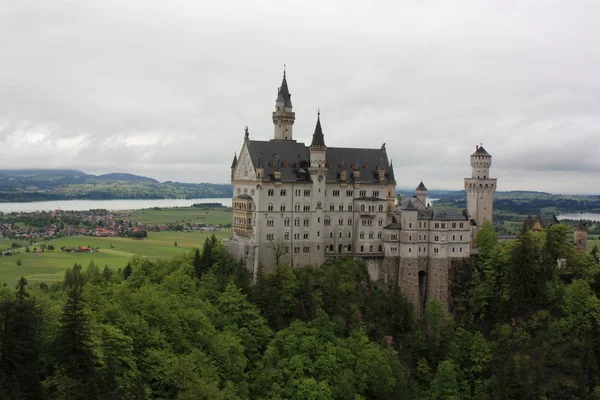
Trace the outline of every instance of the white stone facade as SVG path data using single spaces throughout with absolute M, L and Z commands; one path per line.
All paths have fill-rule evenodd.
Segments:
M 388 161 L 385 145 L 378 149 L 329 148 L 325 144 L 319 116 L 311 144 L 307 146 L 293 139 L 292 128 L 295 119 L 285 74 L 273 114 L 274 136 L 270 141 L 250 140 L 248 131 L 238 157 L 234 158 L 231 171 L 233 191 L 232 237 L 227 241 L 232 256 L 245 261 L 247 268 L 255 273 L 260 265 L 267 271 L 274 269 L 277 263 L 295 268 L 310 265 L 318 267 L 331 258 L 349 256 L 366 261 L 373 280 L 383 283 L 397 283 L 419 311 L 429 298 L 438 298 L 448 305 L 450 301 L 447 281 L 452 261 L 470 257 L 472 237 L 478 225 L 487 220 L 492 221 L 493 201 L 496 179 L 489 179 L 490 156 L 481 146 L 471 157 L 472 177 L 464 179 L 467 192 L 467 211 L 429 209 L 426 205 L 427 190 L 421 182 L 413 198 L 395 199 L 396 184 L 392 164 Z

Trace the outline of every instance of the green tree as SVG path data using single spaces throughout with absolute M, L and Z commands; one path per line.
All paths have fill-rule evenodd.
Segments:
M 67 297 L 62 314 L 59 319 L 59 331 L 56 338 L 55 346 L 57 366 L 53 382 L 57 393 L 74 391 L 78 394 L 74 398 L 94 398 L 97 394 L 95 370 L 96 358 L 94 354 L 91 342 L 91 334 L 89 318 L 86 312 L 83 293 L 84 285 L 84 278 L 79 265 L 75 265 L 72 269 L 65 273 L 65 289 Z
M 27 280 L 23 277 L 19 280 L 14 297 L 0 301 L 0 364 L 0 396 L 4 399 L 38 399 L 42 397 L 42 389 L 39 377 L 38 337 L 39 314 L 35 301 L 29 298 L 29 294 L 26 288 Z
M 127 280 L 132 273 L 132 267 L 130 263 L 127 263 L 123 270 L 123 278 Z

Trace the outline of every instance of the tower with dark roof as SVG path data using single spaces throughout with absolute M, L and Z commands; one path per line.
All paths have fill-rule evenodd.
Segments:
M 587 225 L 585 221 L 580 221 L 574 228 L 574 243 L 575 247 L 579 250 L 583 250 L 583 251 L 587 250 L 588 232 Z
M 423 205 L 425 207 L 427 206 L 426 202 L 427 196 L 427 189 L 423 183 L 423 181 L 422 180 L 416 189 L 416 193 L 415 193 L 417 198 Z
M 278 92 L 275 106 L 275 110 L 272 115 L 272 119 L 274 124 L 274 140 L 293 140 L 293 127 L 295 119 L 295 113 L 294 113 L 287 81 L 285 69 L 284 70 L 282 83 L 278 90 Z
M 486 221 L 493 222 L 493 206 L 494 194 L 496 189 L 497 179 L 489 177 L 489 172 L 492 161 L 492 156 L 481 146 L 475 147 L 475 152 L 470 155 L 470 164 L 472 168 L 472 176 L 464 179 L 467 196 L 467 210 L 470 218 L 479 228 Z

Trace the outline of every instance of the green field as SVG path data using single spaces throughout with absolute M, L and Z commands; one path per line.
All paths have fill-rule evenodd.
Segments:
M 600 240 L 588 240 L 588 250 L 591 250 L 596 244 L 600 249 Z
M 164 258 L 169 258 L 179 253 L 189 251 L 197 247 L 201 247 L 204 241 L 211 233 L 193 232 L 149 232 L 148 237 L 142 240 L 136 240 L 124 237 L 108 238 L 99 238 L 76 236 L 47 242 L 53 244 L 56 250 L 42 253 L 24 252 L 10 256 L 0 256 L 0 282 L 12 285 L 22 276 L 26 277 L 30 282 L 39 281 L 51 282 L 63 279 L 65 270 L 77 263 L 86 266 L 93 260 L 101 269 L 106 265 L 115 270 L 124 267 L 133 256 L 151 259 Z M 69 253 L 59 250 L 63 246 L 75 247 L 84 246 L 99 247 L 99 251 L 92 253 Z M 228 237 L 230 232 L 214 232 L 218 238 Z M 21 266 L 17 265 L 17 260 L 21 260 Z M 5 247 L 11 246 L 8 242 Z M 173 246 L 176 241 L 178 246 Z M 36 246 L 30 246 L 32 250 Z
M 132 211 L 127 218 L 129 220 L 157 224 L 163 224 L 183 222 L 189 222 L 209 224 L 224 224 L 231 223 L 231 209 L 221 208 L 214 210 L 203 209 L 199 208 L 190 207 L 188 208 L 175 208 L 151 209 Z

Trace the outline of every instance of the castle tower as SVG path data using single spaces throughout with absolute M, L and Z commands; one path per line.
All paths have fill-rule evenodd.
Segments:
M 585 221 L 581 221 L 576 227 L 575 225 L 574 234 L 574 244 L 577 249 L 585 251 L 587 250 L 587 242 L 588 238 L 587 225 Z
M 322 265 L 325 261 L 324 250 L 321 246 L 324 235 L 324 216 L 327 166 L 326 165 L 326 155 L 327 149 L 325 145 L 324 138 L 320 121 L 320 112 L 318 112 L 318 116 L 311 144 L 309 148 L 310 156 L 310 162 L 308 170 L 312 180 L 311 209 L 311 246 L 311 252 L 314 256 L 312 259 L 316 265 Z
M 485 221 L 493 222 L 493 205 L 494 193 L 496 189 L 497 179 L 493 179 L 489 177 L 489 171 L 492 161 L 492 156 L 481 146 L 476 146 L 476 151 L 470 157 L 470 162 L 472 169 L 472 177 L 464 179 L 464 184 L 467 195 L 467 211 L 470 219 L 474 220 L 479 228 Z
M 274 125 L 274 140 L 293 140 L 293 126 L 295 119 L 295 113 L 294 113 L 288 86 L 286 78 L 286 73 L 284 68 L 283 79 L 281 86 L 278 90 L 278 94 L 275 106 L 275 110 L 272 114 L 272 118 Z
M 416 196 L 419 201 L 423 204 L 423 206 L 427 207 L 426 201 L 427 197 L 427 189 L 423 183 L 422 180 L 416 189 Z

